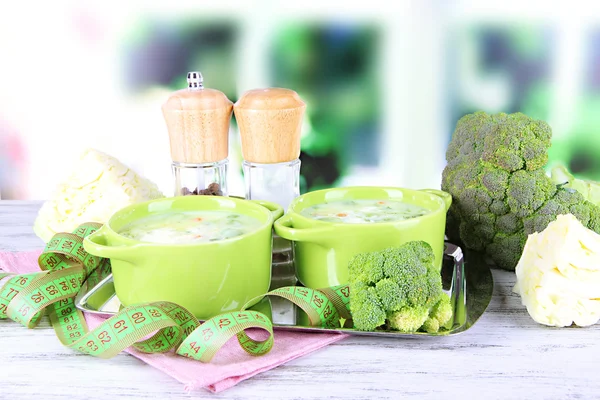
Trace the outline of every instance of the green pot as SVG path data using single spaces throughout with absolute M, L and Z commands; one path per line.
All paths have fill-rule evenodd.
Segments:
M 415 190 L 386 187 L 349 187 L 322 190 L 307 193 L 295 199 L 291 204 L 287 213 L 274 224 L 275 232 L 280 236 L 294 242 L 296 272 L 298 280 L 305 286 L 312 288 L 321 288 L 348 283 L 348 263 L 352 257 L 361 252 L 377 251 L 385 248 L 397 246 L 409 241 L 420 240 L 428 242 L 432 247 L 435 254 L 437 265 L 441 268 L 444 244 L 446 213 L 451 204 L 452 198 L 448 193 L 433 189 Z M 364 224 L 332 223 L 309 218 L 300 214 L 301 210 L 314 205 L 333 201 L 355 199 L 393 199 L 427 208 L 430 212 L 424 216 L 400 221 Z
M 84 239 L 84 247 L 90 254 L 111 259 L 115 290 L 118 298 L 124 306 L 153 301 L 170 301 L 185 307 L 199 319 L 206 319 L 222 313 L 238 310 L 248 301 L 268 291 L 271 278 L 272 222 L 283 214 L 282 208 L 276 204 L 264 201 L 250 201 L 228 197 L 210 196 L 185 196 L 154 200 L 129 206 L 115 213 L 103 227 Z M 214 210 L 225 210 L 247 215 L 259 219 L 262 223 L 258 229 L 237 237 L 211 242 L 184 244 L 159 244 L 142 242 L 125 237 L 117 233 L 125 225 L 135 220 L 157 213 L 163 213 L 170 210 L 181 211 Z

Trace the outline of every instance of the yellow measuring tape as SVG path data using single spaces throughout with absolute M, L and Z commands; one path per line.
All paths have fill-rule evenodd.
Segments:
M 76 308 L 73 300 L 85 280 L 92 287 L 110 273 L 109 260 L 91 255 L 83 249 L 83 239 L 101 227 L 99 223 L 87 223 L 80 226 L 72 233 L 57 233 L 46 246 L 38 261 L 41 272 L 18 275 L 0 272 L 0 304 L 0 319 L 9 318 L 29 328 L 35 327 L 44 313 L 48 314 L 52 325 L 60 341 L 66 346 L 97 357 L 110 358 L 131 346 L 137 350 L 146 353 L 167 352 L 175 348 L 176 354 L 208 363 L 220 348 L 235 334 L 240 345 L 249 354 L 257 356 L 268 353 L 273 345 L 273 327 L 271 321 L 262 313 L 246 309 L 250 302 L 239 311 L 222 314 L 208 320 L 201 324 L 188 310 L 174 303 L 164 301 L 128 306 L 90 332 L 81 311 Z M 284 298 L 299 306 L 308 316 L 311 325 L 326 328 L 340 328 L 340 319 L 349 321 L 349 286 L 344 285 L 318 290 L 301 287 L 284 287 L 268 292 L 264 296 L 276 296 Z M 251 328 L 258 328 L 268 332 L 268 338 L 262 341 L 251 339 L 245 331 Z

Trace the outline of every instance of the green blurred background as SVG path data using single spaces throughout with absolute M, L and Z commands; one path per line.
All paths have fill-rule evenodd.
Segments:
M 458 118 L 475 110 L 521 112 L 549 122 L 555 130 L 550 162 L 567 164 L 576 174 L 600 181 L 600 21 L 591 10 L 577 14 L 570 7 L 556 8 L 548 18 L 540 18 L 534 5 L 516 11 L 506 2 L 479 3 L 430 1 L 401 3 L 391 11 L 384 2 L 361 5 L 349 2 L 326 5 L 310 1 L 293 9 L 279 8 L 274 2 L 257 2 L 253 7 L 229 1 L 206 11 L 193 2 L 159 6 L 143 12 L 133 6 L 95 8 L 70 2 L 46 16 L 46 30 L 35 21 L 28 22 L 37 29 L 24 37 L 19 18 L 28 18 L 26 10 L 6 9 L 0 53 L 6 55 L 0 81 L 0 142 L 0 189 L 2 198 L 45 198 L 68 169 L 69 163 L 84 147 L 92 146 L 111 153 L 154 180 L 168 192 L 170 185 L 168 146 L 160 106 L 170 92 L 184 87 L 186 71 L 201 70 L 206 86 L 220 89 L 234 102 L 247 89 L 270 86 L 294 88 L 308 104 L 302 139 L 302 191 L 347 184 L 383 184 L 409 186 L 439 186 L 439 175 L 444 165 L 444 150 Z M 239 147 L 235 123 L 232 119 L 231 150 L 233 191 L 242 192 Z M 54 82 L 54 89 L 35 95 L 25 89 L 37 73 Z M 47 39 L 50 47 L 37 57 L 26 54 L 29 46 Z M 40 60 L 54 64 L 54 75 L 47 73 Z

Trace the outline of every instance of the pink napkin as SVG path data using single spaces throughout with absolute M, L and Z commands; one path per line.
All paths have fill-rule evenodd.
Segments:
M 213 392 L 219 392 L 229 388 L 242 381 L 262 372 L 276 367 L 289 361 L 319 349 L 331 343 L 341 340 L 347 336 L 343 334 L 303 333 L 289 332 L 277 330 L 274 335 L 274 345 L 271 351 L 266 355 L 259 357 L 250 356 L 241 349 L 234 336 L 217 354 L 210 363 L 203 363 L 175 355 L 173 351 L 165 354 L 144 354 L 128 348 L 127 352 L 185 384 L 185 390 L 190 391 L 201 388 L 205 388 Z M 39 251 L 13 253 L 9 252 L 0 252 L 0 270 L 15 273 L 26 273 L 38 271 L 37 259 L 40 253 Z M 100 316 L 85 314 L 90 329 L 96 328 L 103 320 Z

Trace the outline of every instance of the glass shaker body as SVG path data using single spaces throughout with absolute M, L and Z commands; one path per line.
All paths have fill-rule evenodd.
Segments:
M 246 161 L 243 161 L 243 170 L 245 183 L 246 199 L 265 200 L 274 202 L 282 206 L 285 211 L 294 199 L 299 196 L 299 190 L 300 168 L 301 162 L 299 158 L 288 162 L 265 164 Z
M 265 164 L 243 161 L 243 168 L 246 191 L 246 199 L 253 200 L 265 200 L 277 203 L 287 210 L 292 200 L 299 196 L 300 160 L 296 159 L 288 162 L 269 164 Z M 272 266 L 271 290 L 282 287 L 296 285 L 297 281 L 295 271 L 293 247 L 291 241 L 284 239 L 273 233 Z M 272 298 L 273 308 L 279 310 L 279 314 L 273 315 L 274 323 L 286 325 L 296 325 L 296 308 L 284 299 Z
M 189 195 L 208 194 L 224 196 L 228 196 L 227 182 L 228 160 L 226 159 L 217 162 L 197 163 L 190 163 L 172 162 L 172 168 L 175 184 L 174 191 L 174 196 Z

